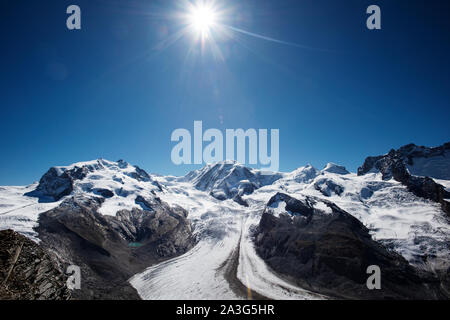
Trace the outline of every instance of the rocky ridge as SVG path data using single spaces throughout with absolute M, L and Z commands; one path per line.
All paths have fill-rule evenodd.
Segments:
M 413 144 L 407 145 L 396 150 L 392 149 L 388 154 L 380 156 L 366 158 L 364 163 L 358 170 L 358 175 L 363 175 L 370 172 L 377 171 L 381 173 L 384 180 L 388 180 L 392 178 L 400 182 L 407 187 L 409 191 L 420 197 L 434 201 L 441 204 L 443 210 L 450 216 L 450 202 L 445 199 L 450 199 L 450 192 L 446 191 L 445 187 L 435 181 L 430 177 L 415 176 L 410 173 L 407 166 L 414 164 L 415 159 L 420 158 L 444 157 L 447 152 L 450 153 L 450 143 L 447 143 L 442 146 L 434 148 L 419 147 Z

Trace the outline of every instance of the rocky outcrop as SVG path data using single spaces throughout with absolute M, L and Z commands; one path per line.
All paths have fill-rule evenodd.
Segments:
M 363 299 L 437 299 L 448 298 L 441 288 L 441 283 L 435 276 L 415 269 L 401 256 L 388 250 L 371 238 L 367 229 L 360 221 L 330 202 L 308 197 L 299 200 L 279 192 L 269 201 L 254 235 L 256 250 L 271 268 L 301 286 L 310 290 L 340 298 Z M 378 265 L 381 270 L 381 290 L 369 290 L 366 285 L 366 281 L 369 276 L 366 272 L 370 265 Z
M 249 206 L 248 202 L 241 197 L 242 196 L 238 194 L 233 198 L 233 202 L 234 201 L 239 204 L 245 207 L 249 207 Z
M 406 186 L 409 190 L 417 196 L 434 201 L 441 204 L 443 211 L 450 215 L 450 203 L 444 199 L 450 198 L 450 192 L 447 192 L 443 186 L 437 183 L 431 177 L 422 177 L 411 175 L 407 167 L 413 164 L 415 158 L 427 158 L 439 156 L 450 150 L 450 143 L 447 143 L 442 146 L 435 148 L 418 147 L 412 143 L 397 150 L 392 149 L 388 154 L 381 156 L 367 158 L 362 166 L 358 170 L 358 175 L 363 175 L 369 172 L 381 172 L 383 180 L 388 180 L 392 178 Z
M 339 195 L 340 196 L 344 191 L 344 187 L 339 185 L 332 180 L 326 178 L 322 178 L 320 179 L 314 183 L 314 188 L 321 193 L 326 196 L 329 197 L 333 194 Z
M 190 249 L 195 243 L 190 223 L 187 219 L 187 212 L 181 208 L 172 208 L 156 197 L 149 199 L 138 196 L 135 202 L 141 204 L 142 209 L 121 210 L 114 216 L 106 216 L 99 214 L 98 210 L 104 199 L 100 197 L 95 198 L 89 197 L 76 196 L 66 200 L 56 208 L 40 215 L 37 231 L 42 241 L 41 245 L 48 250 L 55 253 L 64 263 L 80 266 L 82 279 L 80 290 L 74 290 L 72 295 L 76 299 L 139 299 L 137 292 L 127 281 L 132 275 L 142 271 L 148 266 L 183 253 Z
M 70 292 L 66 285 L 67 278 L 61 271 L 54 257 L 45 252 L 40 246 L 27 238 L 11 230 L 0 231 L 0 300 L 66 300 L 70 298 Z
M 419 159 L 428 159 L 446 157 L 450 151 L 450 141 L 438 147 L 432 147 L 418 146 L 414 144 L 409 144 L 402 147 L 397 150 L 393 149 L 386 155 L 371 157 L 367 157 L 363 165 L 358 170 L 358 175 L 362 175 L 372 170 L 381 171 L 387 179 L 390 175 L 389 170 L 390 164 L 393 160 L 397 160 L 409 166 L 418 165 Z M 446 179 L 445 177 L 429 175 L 429 176 L 440 179 Z M 446 167 L 447 171 L 450 171 L 450 168 Z
M 100 195 L 105 198 L 110 198 L 114 196 L 114 193 L 110 190 L 102 188 L 95 188 L 91 191 L 94 192 L 96 194 Z
M 52 197 L 54 201 L 56 201 L 69 194 L 73 191 L 73 179 L 71 175 L 71 171 L 61 173 L 60 171 L 55 168 L 50 168 L 42 177 L 36 190 L 35 194 L 38 196 Z M 80 175 L 84 175 L 83 169 L 80 168 L 75 171 Z

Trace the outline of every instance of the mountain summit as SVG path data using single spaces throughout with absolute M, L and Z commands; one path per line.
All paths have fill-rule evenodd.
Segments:
M 267 175 L 256 169 L 250 169 L 235 161 L 225 161 L 212 164 L 210 164 L 199 170 L 193 171 L 189 173 L 184 177 L 185 181 L 191 182 L 197 189 L 208 192 L 217 199 L 223 200 L 250 194 L 260 187 L 271 184 L 282 177 L 284 175 L 277 173 Z

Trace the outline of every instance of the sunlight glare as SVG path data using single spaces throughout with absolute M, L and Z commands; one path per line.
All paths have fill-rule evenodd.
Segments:
M 190 14 L 189 18 L 191 26 L 195 29 L 195 31 L 199 33 L 203 36 L 205 36 L 209 33 L 211 28 L 212 28 L 216 21 L 216 14 L 212 8 L 206 5 L 200 5 L 192 8 Z

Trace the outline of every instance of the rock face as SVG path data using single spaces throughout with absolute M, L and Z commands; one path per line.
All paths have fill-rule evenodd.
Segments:
M 44 248 L 54 253 L 65 263 L 80 266 L 81 270 L 81 290 L 74 290 L 72 295 L 76 299 L 139 299 L 137 292 L 131 287 L 127 281 L 131 276 L 143 270 L 153 264 L 183 253 L 190 249 L 195 243 L 190 223 L 187 219 L 187 212 L 181 208 L 172 208 L 157 198 L 147 199 L 138 196 L 135 201 L 140 204 L 143 209 L 121 210 L 114 216 L 105 216 L 98 213 L 99 208 L 104 199 L 100 197 L 95 198 L 79 196 L 75 196 L 66 200 L 59 206 L 52 210 L 41 214 L 39 220 L 38 232 Z
M 43 175 L 36 190 L 36 194 L 52 198 L 56 201 L 69 194 L 73 191 L 73 179 L 72 174 L 81 175 L 85 174 L 82 168 L 67 171 L 62 173 L 55 168 L 50 168 L 47 173 Z
M 299 200 L 278 192 L 268 203 L 254 236 L 257 252 L 271 268 L 302 286 L 317 292 L 341 298 L 362 299 L 444 299 L 448 298 L 440 288 L 440 281 L 431 274 L 419 271 L 410 266 L 404 258 L 397 254 L 389 251 L 371 238 L 368 231 L 360 221 L 330 202 L 309 197 Z M 369 290 L 365 284 L 369 276 L 366 272 L 369 265 L 378 265 L 381 270 L 381 290 Z
M 337 195 L 341 195 L 344 191 L 344 187 L 337 184 L 331 180 L 330 180 L 326 178 L 321 178 L 314 184 L 314 188 L 319 191 L 324 195 L 328 197 L 332 195 L 333 193 Z
M 416 172 L 411 172 L 413 175 L 428 176 L 439 179 L 450 179 L 450 141 L 438 147 L 431 147 L 418 146 L 414 144 L 409 144 L 402 147 L 397 150 L 393 149 L 386 155 L 367 157 L 363 165 L 358 170 L 358 175 L 362 175 L 372 170 L 383 172 L 383 177 L 387 178 L 392 177 L 392 173 L 390 171 L 392 162 L 396 161 L 401 162 Z M 433 168 L 430 167 L 430 161 L 433 161 Z M 438 159 L 440 162 L 440 166 L 436 166 Z M 428 174 L 418 174 L 418 172 L 426 173 Z M 423 162 L 426 158 L 429 162 Z
M 381 172 L 383 179 L 388 180 L 392 178 L 406 186 L 409 190 L 417 196 L 437 202 L 441 204 L 443 210 L 450 216 L 450 203 L 444 199 L 450 198 L 450 192 L 447 192 L 443 186 L 437 183 L 430 177 L 415 176 L 411 174 L 409 168 L 417 162 L 414 168 L 418 172 L 427 172 L 427 168 L 419 165 L 424 164 L 423 159 L 432 159 L 447 162 L 448 160 L 449 165 L 439 172 L 438 176 L 433 178 L 440 178 L 447 175 L 447 171 L 450 171 L 450 143 L 447 143 L 440 147 L 434 148 L 419 147 L 413 144 L 408 145 L 396 150 L 392 149 L 387 155 L 366 158 L 365 162 L 358 170 L 358 175 L 363 175 L 369 172 Z M 434 169 L 432 172 L 438 172 Z
M 71 296 L 66 284 L 67 277 L 62 273 L 54 258 L 52 257 L 36 244 L 27 238 L 11 230 L 0 231 L 0 300 L 69 300 Z

